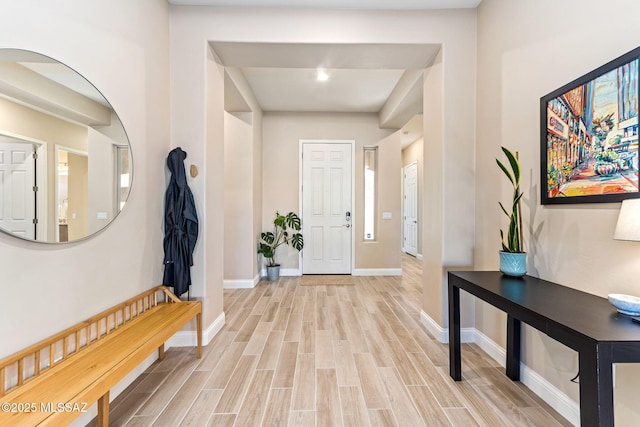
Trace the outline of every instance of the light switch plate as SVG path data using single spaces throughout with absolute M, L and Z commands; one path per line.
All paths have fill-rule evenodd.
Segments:
M 392 213 L 390 212 L 383 212 L 382 218 L 384 219 L 382 220 L 388 220 L 392 219 Z
M 97 219 L 102 220 L 107 220 L 108 218 L 107 212 L 97 212 Z

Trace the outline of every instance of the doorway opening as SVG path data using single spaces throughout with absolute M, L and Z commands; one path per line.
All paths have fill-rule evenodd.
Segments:
M 88 235 L 89 224 L 88 205 L 88 153 L 63 147 L 56 146 L 55 193 L 56 242 L 65 242 L 82 238 Z

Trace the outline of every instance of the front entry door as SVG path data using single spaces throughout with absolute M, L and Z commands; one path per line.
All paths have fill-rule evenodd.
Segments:
M 328 143 L 302 142 L 302 178 L 302 217 L 305 246 L 303 252 L 303 274 L 351 274 L 353 213 L 352 208 L 352 143 Z

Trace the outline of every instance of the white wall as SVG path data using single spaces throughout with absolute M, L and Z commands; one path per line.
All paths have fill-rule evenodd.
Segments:
M 244 75 L 237 69 L 228 67 L 225 71 L 225 110 L 237 117 L 231 117 L 225 112 L 225 163 L 224 167 L 225 181 L 225 230 L 230 231 L 225 234 L 225 264 L 224 287 L 253 287 L 260 276 L 259 256 L 256 252 L 262 225 L 262 111 Z M 236 105 L 226 105 L 229 91 L 239 94 L 242 100 L 240 108 Z M 236 135 L 244 130 L 248 130 L 248 135 L 243 135 L 238 147 L 230 147 L 228 137 Z M 231 200 L 230 188 L 237 192 L 240 186 L 245 190 L 241 198 L 244 203 L 237 203 Z M 234 204 L 235 208 L 231 210 L 227 205 L 227 201 Z M 239 265 L 233 265 L 239 259 Z M 229 153 L 230 148 L 235 151 Z M 231 230 L 238 230 L 239 234 Z
M 199 212 L 203 212 L 200 233 L 203 243 L 197 246 L 194 253 L 194 266 L 192 272 L 196 279 L 193 283 L 194 293 L 203 299 L 203 319 L 205 328 L 209 330 L 209 325 L 216 324 L 215 330 L 222 326 L 224 320 L 222 287 L 224 268 L 224 173 L 224 68 L 216 62 L 207 46 L 201 45 L 206 52 L 204 63 L 200 64 L 206 71 L 206 90 L 204 94 L 205 108 L 203 118 L 204 143 L 202 147 L 194 147 L 193 141 L 181 138 L 172 139 L 173 143 L 183 141 L 188 148 L 194 162 L 204 161 L 203 172 L 195 179 L 190 184 L 196 198 Z
M 253 248 L 257 249 L 262 229 L 263 180 L 262 178 L 263 164 L 263 114 L 261 110 L 254 110 L 253 115 L 253 163 L 254 167 L 253 172 L 253 221 L 254 239 Z M 261 267 L 259 263 L 261 260 L 257 254 L 253 255 L 253 268 L 254 274 L 259 276 Z
M 81 242 L 63 245 L 49 245 L 26 242 L 0 234 L 0 269 L 2 276 L 3 297 L 0 301 L 0 358 L 7 355 L 120 302 L 159 283 L 162 271 L 162 211 L 164 187 L 164 160 L 169 148 L 169 104 L 168 7 L 165 2 L 153 0 L 97 0 L 89 2 L 58 0 L 43 2 L 20 2 L 0 0 L 0 46 L 33 50 L 55 58 L 77 70 L 96 86 L 111 103 L 120 116 L 131 141 L 135 172 L 131 198 L 117 221 L 97 236 Z
M 402 201 L 400 197 L 401 176 L 398 172 L 401 167 L 401 132 L 397 131 L 372 144 L 364 144 L 377 147 L 376 195 L 375 208 L 375 227 L 376 235 L 374 241 L 364 241 L 364 164 L 363 151 L 361 147 L 356 146 L 356 154 L 355 169 L 356 173 L 355 186 L 356 195 L 355 230 L 355 274 L 380 275 L 379 270 L 388 275 L 398 275 L 401 270 L 402 233 L 398 232 L 402 223 Z M 382 218 L 385 213 L 391 214 L 391 219 Z
M 612 240 L 620 203 L 554 206 L 540 206 L 539 98 L 639 45 L 640 2 L 615 0 L 604 3 L 591 0 L 539 1 L 484 0 L 478 10 L 478 63 L 476 221 L 475 267 L 479 269 L 498 269 L 499 229 L 506 226 L 497 203 L 509 199 L 511 189 L 495 164 L 501 144 L 519 152 L 523 170 L 525 247 L 528 252 L 528 272 L 533 275 L 601 296 L 614 292 L 640 294 L 637 278 L 640 273 L 640 245 Z M 578 402 L 578 386 L 569 381 L 578 371 L 577 354 L 543 335 L 528 328 L 524 332 L 524 362 L 560 390 Z M 616 426 L 636 425 L 640 410 L 637 404 L 637 387 L 640 382 L 640 365 L 618 365 L 616 380 Z M 493 340 L 504 345 L 505 316 L 481 303 L 477 303 L 475 320 L 476 327 Z
M 475 49 L 464 43 L 459 52 L 450 44 L 444 46 L 437 55 L 433 65 L 423 73 L 423 138 L 423 208 L 422 212 L 423 234 L 423 311 L 439 328 L 448 326 L 447 308 L 446 275 L 449 270 L 468 269 L 472 264 L 472 255 L 474 222 L 469 219 L 469 215 L 474 212 L 474 168 L 475 142 L 473 131 L 474 117 L 469 118 L 469 123 L 461 123 L 461 117 L 474 116 L 475 110 L 465 102 L 473 99 L 475 92 L 475 72 L 467 70 L 459 76 L 454 73 L 465 55 L 470 59 L 475 59 Z M 472 301 L 462 295 L 461 322 L 463 328 L 473 324 L 473 310 Z M 451 79 L 453 74 L 458 79 L 459 86 Z M 470 92 L 460 91 L 470 84 Z
M 88 146 L 89 150 L 88 163 L 88 230 L 90 234 L 101 229 L 112 220 L 117 212 L 115 205 L 115 185 L 116 181 L 115 174 L 115 153 L 114 140 L 92 128 L 88 128 Z M 107 219 L 98 219 L 98 213 L 107 213 Z
M 255 273 L 253 267 L 255 256 L 253 217 L 254 210 L 253 203 L 253 128 L 251 124 L 251 113 L 245 113 L 233 114 L 225 113 L 224 127 L 225 135 L 224 160 L 224 177 L 225 181 L 224 192 L 224 223 L 225 227 L 224 240 L 225 247 L 224 270 L 224 281 L 243 281 L 252 283 Z

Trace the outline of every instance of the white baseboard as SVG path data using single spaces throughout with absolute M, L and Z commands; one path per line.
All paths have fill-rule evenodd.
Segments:
M 353 276 L 402 276 L 402 268 L 390 268 L 388 269 L 353 269 Z
M 486 353 L 503 367 L 506 367 L 506 350 L 500 346 L 483 333 L 480 331 L 474 328 L 475 334 L 475 343 Z
M 442 327 L 434 320 L 427 314 L 423 311 L 421 311 L 421 322 L 438 341 L 445 344 L 449 342 L 448 330 Z M 461 328 L 461 342 L 466 343 L 475 342 L 475 328 Z
M 580 426 L 580 413 L 579 404 L 573 400 L 533 370 L 521 362 L 520 367 L 520 381 L 575 426 Z M 504 367 L 506 364 L 506 350 L 500 346 L 480 331 L 474 328 L 461 328 L 461 342 L 469 343 L 474 342 L 491 357 Z M 422 310 L 421 315 L 421 320 L 425 327 L 442 343 L 448 343 L 448 328 L 443 328 Z
M 260 276 L 256 275 L 253 280 L 249 279 L 245 280 L 223 280 L 223 287 L 226 289 L 241 289 L 254 288 L 260 280 Z
M 295 277 L 302 276 L 302 272 L 301 269 L 297 268 L 287 268 L 285 269 L 281 268 L 280 271 L 280 276 L 283 277 Z M 261 278 L 262 277 L 266 277 L 267 275 L 266 269 L 263 268 L 260 273 Z
M 400 268 L 395 269 L 392 268 L 388 269 L 354 269 L 353 276 L 402 276 L 402 269 Z M 280 269 L 280 277 L 298 277 L 303 275 L 301 269 L 291 268 L 289 269 Z M 261 277 L 267 277 L 266 269 L 262 269 L 260 273 Z
M 564 393 L 558 389 L 536 372 L 523 363 L 520 363 L 520 381 L 575 426 L 580 426 L 580 412 L 579 403 L 574 401 Z M 476 330 L 476 342 L 480 348 L 488 354 L 502 366 L 506 366 L 506 350 L 504 349 L 480 331 Z
M 286 269 L 280 269 L 280 275 L 284 277 L 293 277 L 302 276 L 302 272 L 300 268 L 290 268 Z M 266 269 L 265 271 L 265 277 L 266 275 Z
M 192 347 L 197 345 L 197 336 L 196 331 L 179 331 L 168 340 L 165 346 L 167 349 L 171 347 L 185 347 L 189 346 Z M 225 314 L 223 311 L 210 326 L 203 331 L 203 345 L 207 345 L 217 334 L 221 330 L 225 323 Z
M 416 259 L 419 260 L 423 260 L 423 254 L 419 254 L 419 252 L 416 256 Z
M 575 426 L 580 426 L 580 408 L 579 403 L 574 401 L 569 397 L 550 383 L 536 372 L 525 365 L 521 363 L 521 382 L 525 385 L 548 404 Z

